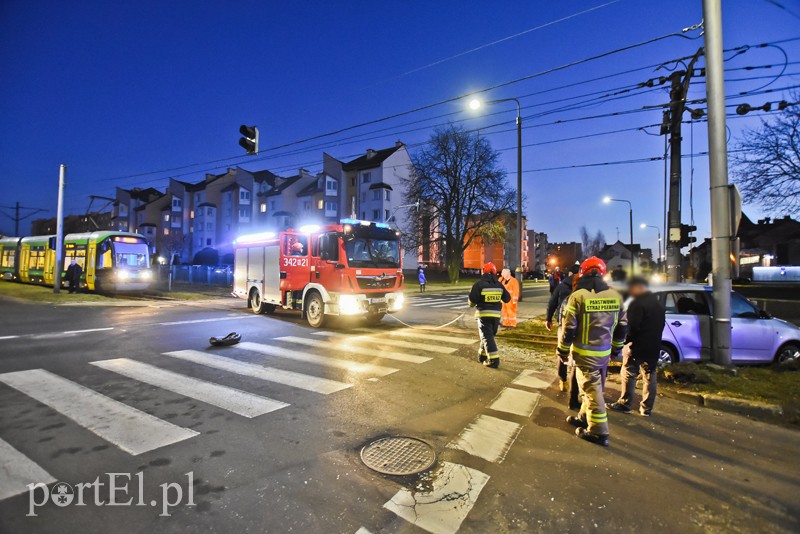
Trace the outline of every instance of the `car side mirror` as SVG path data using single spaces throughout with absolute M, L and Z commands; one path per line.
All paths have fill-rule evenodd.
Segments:
M 771 319 L 772 317 L 772 315 L 766 311 L 764 310 L 759 310 L 759 312 L 758 317 L 764 319 Z

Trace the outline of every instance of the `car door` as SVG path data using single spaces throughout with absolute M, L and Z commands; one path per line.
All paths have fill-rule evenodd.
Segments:
M 696 361 L 710 358 L 711 338 L 711 327 L 708 301 L 704 291 L 696 290 L 667 291 L 664 296 L 664 303 L 666 314 L 666 327 L 671 332 L 673 337 L 678 344 L 682 359 L 686 361 Z
M 749 363 L 765 361 L 770 361 L 774 355 L 775 332 L 769 319 L 761 317 L 760 310 L 740 294 L 731 292 L 731 322 L 732 326 L 731 355 L 733 362 L 742 363 Z

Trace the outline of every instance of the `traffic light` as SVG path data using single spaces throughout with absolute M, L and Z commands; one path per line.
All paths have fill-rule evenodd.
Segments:
M 258 154 L 259 132 L 256 126 L 241 125 L 239 130 L 243 137 L 239 139 L 239 144 L 246 150 L 248 155 L 254 155 Z
M 681 248 L 688 246 L 691 244 L 696 242 L 696 237 L 688 235 L 697 230 L 697 227 L 693 225 L 681 224 L 681 233 L 680 240 L 679 244 Z

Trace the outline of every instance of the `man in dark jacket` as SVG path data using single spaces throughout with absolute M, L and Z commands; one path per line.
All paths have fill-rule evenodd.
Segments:
M 572 291 L 574 281 L 580 270 L 580 265 L 577 263 L 570 267 L 567 277 L 559 284 L 551 295 L 548 305 L 546 316 L 546 327 L 549 332 L 552 328 L 554 315 L 559 329 L 559 338 L 563 333 L 560 328 L 562 323 L 563 309 Z M 570 366 L 557 357 L 557 371 L 559 379 L 559 388 L 561 392 L 569 390 L 569 405 L 571 409 L 576 409 L 580 408 L 580 401 L 578 393 L 578 387 L 574 371 L 574 366 Z
M 500 367 L 499 352 L 495 340 L 495 336 L 498 330 L 502 311 L 502 303 L 508 303 L 511 299 L 510 294 L 498 280 L 496 266 L 492 263 L 486 263 L 483 268 L 483 274 L 480 280 L 473 285 L 469 295 L 469 306 L 478 308 L 476 314 L 479 330 L 480 343 L 479 354 L 479 360 L 484 366 L 494 368 Z
M 631 411 L 636 389 L 636 381 L 641 368 L 643 380 L 643 398 L 639 408 L 639 413 L 644 416 L 650 416 L 655 403 L 657 387 L 657 369 L 663 329 L 665 324 L 665 310 L 655 295 L 649 291 L 647 279 L 632 276 L 628 285 L 629 296 L 633 299 L 627 309 L 628 328 L 625 348 L 623 352 L 623 366 L 621 371 L 622 395 L 618 401 L 609 406 L 613 410 L 627 413 Z
M 73 260 L 69 266 L 66 271 L 66 277 L 65 277 L 69 284 L 69 293 L 74 293 L 80 290 L 81 277 L 83 272 L 83 270 L 76 260 Z

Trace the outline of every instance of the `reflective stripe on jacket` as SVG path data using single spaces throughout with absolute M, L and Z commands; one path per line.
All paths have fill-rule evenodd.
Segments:
M 476 317 L 500 318 L 502 313 L 502 303 L 511 301 L 511 297 L 509 293 L 499 281 L 495 275 L 488 273 L 482 276 L 480 280 L 473 285 L 469 295 L 469 305 L 477 308 Z
M 622 305 L 622 297 L 616 290 L 609 288 L 603 284 L 598 291 L 578 287 L 570 296 L 566 306 L 563 323 L 564 327 L 564 334 L 558 346 L 558 353 L 568 354 L 570 350 L 576 355 L 592 357 L 605 357 L 622 348 L 625 340 L 627 320 Z

